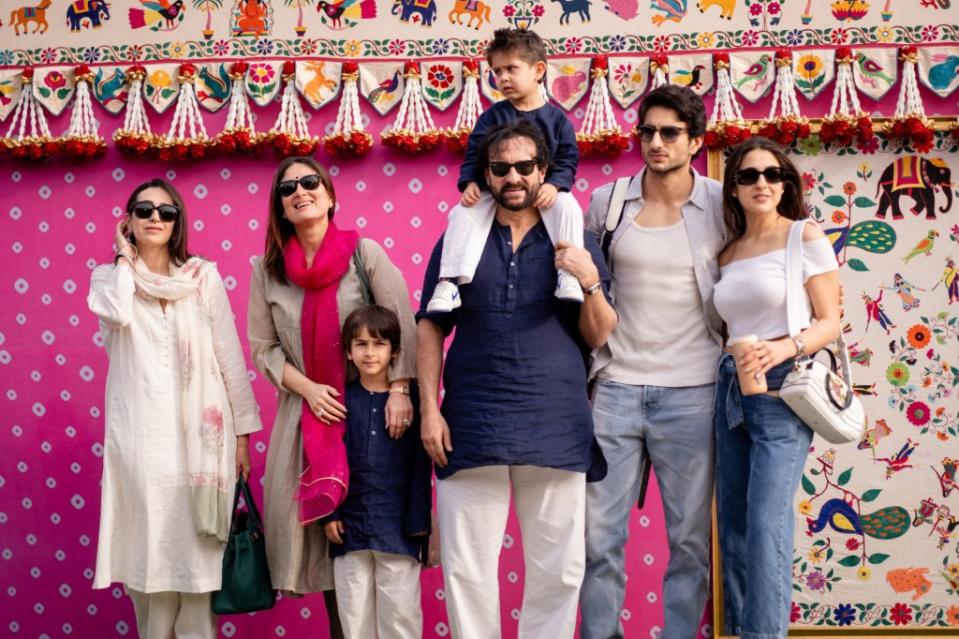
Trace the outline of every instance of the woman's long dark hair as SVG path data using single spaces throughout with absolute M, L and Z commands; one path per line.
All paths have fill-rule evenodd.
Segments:
M 161 178 L 155 178 L 136 187 L 129 197 L 126 206 L 127 215 L 131 217 L 134 204 L 139 201 L 139 195 L 144 191 L 150 188 L 162 188 L 178 208 L 180 212 L 174 221 L 172 233 L 167 246 L 171 261 L 176 266 L 182 266 L 191 256 L 187 247 L 187 223 L 185 205 L 182 197 L 172 184 Z M 131 234 L 130 239 L 131 243 L 136 245 L 136 239 Z
M 328 173 L 322 165 L 311 157 L 300 156 L 285 158 L 279 165 L 274 176 L 270 193 L 269 220 L 265 244 L 263 263 L 266 272 L 278 282 L 285 284 L 288 282 L 285 270 L 283 250 L 288 239 L 295 234 L 294 225 L 284 217 L 283 199 L 278 190 L 280 184 L 286 171 L 294 164 L 303 164 L 313 169 L 319 177 L 331 201 L 328 217 L 331 221 L 335 212 L 336 198 L 332 181 Z
M 771 153 L 776 159 L 780 168 L 784 170 L 783 194 L 777 209 L 780 215 L 792 220 L 806 219 L 809 215 L 804 200 L 800 177 L 798 170 L 779 145 L 762 136 L 755 136 L 737 146 L 731 152 L 725 167 L 723 186 L 723 205 L 725 225 L 732 235 L 730 239 L 735 240 L 742 236 L 746 229 L 745 215 L 741 204 L 734 195 L 736 187 L 735 178 L 747 153 L 756 150 L 762 150 Z

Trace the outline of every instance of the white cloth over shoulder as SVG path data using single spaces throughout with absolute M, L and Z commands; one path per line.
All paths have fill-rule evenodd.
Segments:
M 483 191 L 479 200 L 472 208 L 457 204 L 450 213 L 448 225 L 444 238 L 440 266 L 440 278 L 454 280 L 458 285 L 471 282 L 485 247 L 495 215 L 496 203 L 488 191 Z M 541 210 L 541 215 L 548 234 L 554 245 L 561 240 L 577 247 L 583 248 L 583 211 L 573 195 L 567 192 L 559 192 L 552 206 Z
M 720 279 L 714 290 L 714 302 L 718 312 L 728 326 L 728 333 L 731 339 L 754 334 L 761 340 L 776 338 L 789 333 L 786 309 L 786 249 L 779 249 L 767 253 L 734 261 L 720 268 Z M 803 282 L 814 276 L 839 269 L 835 255 L 828 239 L 822 237 L 814 240 L 802 242 Z M 800 330 L 809 327 L 812 317 L 804 317 Z
M 116 581 L 143 593 L 170 591 L 199 593 L 220 589 L 223 544 L 214 537 L 198 535 L 194 526 L 185 436 L 181 415 L 183 374 L 179 354 L 175 303 L 167 303 L 164 310 L 157 299 L 135 293 L 135 279 L 128 265 L 99 265 L 92 274 L 88 306 L 99 317 L 102 336 L 110 361 L 106 385 L 104 451 L 100 528 L 94 588 L 104 588 Z M 247 434 L 261 429 L 244 358 L 224 284 L 212 264 L 201 288 L 209 318 L 223 407 L 223 429 L 231 486 L 234 479 L 235 435 Z

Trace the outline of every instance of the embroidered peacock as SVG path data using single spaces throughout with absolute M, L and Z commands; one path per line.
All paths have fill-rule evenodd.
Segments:
M 841 534 L 856 535 L 866 535 L 877 539 L 890 540 L 903 536 L 908 530 L 910 525 L 910 516 L 907 510 L 899 506 L 890 506 L 871 513 L 860 516 L 846 501 L 840 498 L 833 498 L 824 503 L 816 519 L 807 518 L 807 532 L 809 536 L 822 531 L 828 526 Z

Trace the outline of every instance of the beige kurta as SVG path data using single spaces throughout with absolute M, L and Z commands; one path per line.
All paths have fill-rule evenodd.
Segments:
M 131 269 L 124 264 L 99 266 L 93 271 L 87 305 L 100 318 L 100 329 L 110 361 L 106 384 L 104 460 L 101 494 L 101 512 L 94 588 L 105 588 L 116 581 L 144 594 L 165 591 L 201 593 L 220 589 L 224 544 L 213 537 L 199 535 L 193 526 L 186 440 L 181 413 L 181 362 L 178 354 L 176 325 L 177 303 L 168 303 L 164 312 L 158 300 L 137 295 Z M 215 267 L 203 281 L 201 293 L 211 328 L 222 400 L 218 405 L 230 407 L 224 413 L 224 431 L 228 457 L 228 476 L 231 503 L 234 478 L 235 435 L 248 434 L 262 429 L 227 293 Z
M 304 290 L 296 285 L 279 283 L 264 270 L 262 260 L 256 260 L 252 273 L 248 311 L 248 334 L 254 365 L 279 389 L 277 411 L 270 439 L 264 481 L 264 520 L 268 560 L 274 588 L 301 593 L 333 589 L 332 563 L 328 553 L 328 545 L 322 526 L 317 523 L 301 526 L 298 520 L 295 496 L 303 466 L 302 443 L 300 429 L 302 398 L 282 387 L 283 366 L 287 362 L 304 373 L 301 333 L 301 318 Z M 415 378 L 415 323 L 404 278 L 375 240 L 360 239 L 359 247 L 376 303 L 392 310 L 398 315 L 401 325 L 401 353 L 390 370 L 390 379 Z M 364 304 L 360 282 L 352 262 L 337 291 L 340 325 L 353 310 Z

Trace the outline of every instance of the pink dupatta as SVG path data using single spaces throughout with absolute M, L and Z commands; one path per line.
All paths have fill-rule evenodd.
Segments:
M 337 294 L 340 281 L 347 271 L 359 238 L 355 231 L 339 231 L 332 220 L 311 265 L 307 269 L 305 254 L 296 236 L 291 236 L 284 249 L 284 262 L 286 273 L 291 281 L 305 290 L 301 319 L 301 326 L 305 372 L 312 381 L 332 386 L 339 392 L 338 401 L 345 402 L 345 356 L 342 349 Z M 301 425 L 304 455 L 304 467 L 297 496 L 299 503 L 299 522 L 304 525 L 332 513 L 345 499 L 348 486 L 348 470 L 344 441 L 345 423 L 323 424 L 303 399 Z

